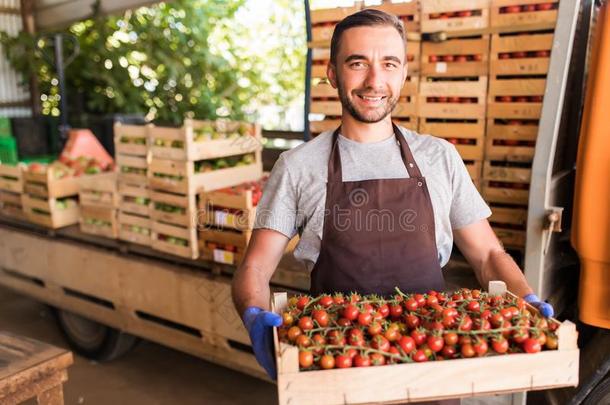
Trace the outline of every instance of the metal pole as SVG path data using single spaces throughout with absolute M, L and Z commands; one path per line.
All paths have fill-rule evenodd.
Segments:
M 311 135 L 309 125 L 310 102 L 311 86 L 312 55 L 312 50 L 309 46 L 309 42 L 312 40 L 311 17 L 310 13 L 309 0 L 304 0 L 306 27 L 306 38 L 308 43 L 306 60 L 305 81 L 304 110 L 304 141 L 311 139 Z
M 67 96 L 65 84 L 63 53 L 63 34 L 56 34 L 54 37 L 55 62 L 57 71 L 60 100 L 60 125 L 59 129 L 60 135 L 60 141 L 62 145 L 66 142 L 69 128 L 68 123 L 68 109 Z

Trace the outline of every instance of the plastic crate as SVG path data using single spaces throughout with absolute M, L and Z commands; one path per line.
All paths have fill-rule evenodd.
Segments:
M 4 164 L 17 164 L 18 162 L 17 148 L 17 144 L 15 139 L 11 137 L 0 137 L 0 162 Z

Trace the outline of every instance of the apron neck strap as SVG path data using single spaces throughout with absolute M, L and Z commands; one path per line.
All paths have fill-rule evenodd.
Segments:
M 397 144 L 400 147 L 402 160 L 409 175 L 409 177 L 414 178 L 422 177 L 421 173 L 414 159 L 410 148 L 399 128 L 392 122 L 393 129 Z M 338 138 L 340 126 L 334 131 L 332 140 L 331 155 L 328 164 L 328 175 L 329 179 L 337 179 L 338 181 L 342 181 L 342 171 L 341 160 L 338 143 Z

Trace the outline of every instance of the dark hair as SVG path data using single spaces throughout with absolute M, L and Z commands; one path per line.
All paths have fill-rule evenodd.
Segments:
M 342 35 L 344 31 L 350 28 L 362 26 L 390 26 L 395 28 L 400 35 L 406 48 L 407 39 L 406 38 L 405 30 L 401 21 L 395 16 L 379 10 L 371 9 L 366 9 L 348 16 L 338 23 L 334 30 L 331 41 L 331 50 L 330 57 L 332 65 L 336 65 L 336 59 Z

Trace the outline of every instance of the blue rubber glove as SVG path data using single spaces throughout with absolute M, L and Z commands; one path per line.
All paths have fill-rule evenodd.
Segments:
M 538 296 L 532 293 L 527 295 L 523 297 L 524 300 L 539 310 L 543 317 L 552 317 L 554 314 L 554 310 L 551 304 L 540 300 Z
M 272 312 L 266 311 L 259 307 L 248 307 L 245 311 L 242 318 L 245 326 L 248 331 L 255 356 L 258 362 L 265 370 L 271 379 L 276 380 L 277 374 L 273 344 L 273 331 L 272 327 L 279 327 L 282 323 L 282 317 Z

